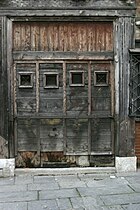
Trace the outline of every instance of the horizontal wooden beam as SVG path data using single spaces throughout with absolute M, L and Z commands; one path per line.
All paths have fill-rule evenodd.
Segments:
M 52 60 L 56 59 L 61 60 L 113 60 L 114 56 L 113 52 L 41 52 L 35 51 L 37 52 L 25 51 L 16 51 L 14 52 L 13 53 L 13 58 L 15 61 L 22 60 Z
M 28 17 L 26 18 L 33 16 L 45 17 L 46 16 L 53 16 L 60 17 L 58 16 L 64 17 L 75 16 L 86 17 L 84 16 L 93 17 L 103 17 L 107 16 L 114 17 L 130 17 L 135 16 L 135 8 L 130 7 L 126 7 L 126 8 L 121 7 L 119 8 L 82 8 L 74 9 L 76 8 L 70 9 L 39 9 L 34 9 L 32 8 L 28 9 L 24 8 L 24 9 L 11 8 L 6 8 L 0 9 L 0 16 L 19 17 Z
M 34 119 L 40 119 L 38 120 L 43 119 L 76 119 L 74 118 L 79 119 L 98 119 L 96 118 L 100 119 L 104 119 L 109 118 L 113 120 L 114 119 L 113 116 L 107 115 L 97 115 L 83 116 L 81 115 L 77 117 L 78 116 L 73 115 L 69 116 L 65 116 L 61 115 L 60 116 L 58 115 L 54 115 L 54 117 L 51 113 L 51 115 L 45 115 L 47 116 L 43 115 L 37 115 L 33 116 L 32 114 L 32 116 L 30 115 L 24 116 L 20 115 L 22 116 L 18 115 L 14 117 L 14 118 L 26 120 L 27 118 L 27 120 Z

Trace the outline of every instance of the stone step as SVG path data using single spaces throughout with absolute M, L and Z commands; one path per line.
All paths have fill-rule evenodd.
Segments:
M 84 174 L 114 174 L 116 171 L 115 167 L 73 167 L 71 168 L 36 168 L 28 169 L 30 168 L 18 169 L 16 167 L 15 171 L 15 175 L 29 174 L 38 175 L 61 175 Z

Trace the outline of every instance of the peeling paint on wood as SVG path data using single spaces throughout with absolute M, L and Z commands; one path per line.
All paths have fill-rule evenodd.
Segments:
M 40 158 L 38 154 L 36 153 L 38 152 L 33 152 L 27 151 L 29 152 L 19 152 L 17 157 L 16 158 L 16 165 L 19 167 L 25 167 L 23 168 L 27 167 L 25 168 L 39 167 L 40 165 Z

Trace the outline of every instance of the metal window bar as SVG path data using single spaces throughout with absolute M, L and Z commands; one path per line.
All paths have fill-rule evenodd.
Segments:
M 140 117 L 140 55 L 136 55 L 130 54 L 130 102 L 129 107 L 130 115 L 133 116 Z

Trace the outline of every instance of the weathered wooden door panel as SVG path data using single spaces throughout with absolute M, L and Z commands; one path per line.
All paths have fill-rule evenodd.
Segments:
M 47 115 L 58 115 L 63 114 L 63 65 L 59 63 L 45 63 L 39 65 L 39 96 L 40 94 L 39 103 L 39 112 L 43 113 Z
M 64 146 L 63 137 L 63 119 L 55 119 L 51 118 L 53 119 L 41 119 L 40 122 L 40 144 L 41 148 L 40 148 L 42 152 L 50 152 L 59 151 L 63 151 Z
M 91 64 L 91 115 L 94 116 L 91 121 L 91 154 L 112 154 L 113 142 L 114 129 L 113 128 L 113 120 L 111 119 L 113 116 L 114 102 L 112 93 L 114 90 L 114 86 L 113 71 L 111 62 L 97 62 Z
M 86 115 L 87 117 L 88 111 L 88 63 L 78 63 L 74 62 L 72 63 L 67 63 L 66 68 L 67 81 L 66 82 L 66 112 L 68 116 L 77 116 Z
M 91 120 L 91 153 L 99 154 L 103 153 L 110 154 L 112 153 L 113 143 L 113 129 L 112 120 L 107 118 L 96 118 Z
M 113 146 L 113 120 L 111 120 L 112 114 L 112 94 L 113 86 L 110 80 L 112 74 L 111 63 L 104 63 L 100 62 L 96 63 L 86 62 L 71 62 L 61 61 L 61 63 L 52 62 L 24 63 L 16 63 L 16 78 L 15 101 L 15 112 L 20 119 L 17 120 L 17 151 L 20 152 L 20 159 L 23 154 L 26 156 L 26 151 L 31 152 L 31 158 L 32 156 L 32 152 L 37 152 L 35 157 L 39 160 L 43 154 L 43 159 L 40 165 L 43 165 L 43 160 L 46 162 L 45 153 L 48 157 L 48 153 L 57 152 L 61 152 L 61 155 L 82 155 L 105 154 L 111 154 Z M 30 105 L 30 100 L 34 100 L 34 108 Z M 20 105 L 19 100 L 20 99 L 25 106 Z M 35 78 L 37 74 L 39 78 Z M 30 80 L 28 77 L 25 76 L 30 76 Z
M 38 149 L 38 141 L 39 143 L 38 135 L 37 120 L 25 119 L 18 119 L 17 124 L 17 131 L 18 147 L 18 151 L 37 151 Z
M 67 119 L 66 122 L 66 150 L 67 154 L 77 154 L 75 155 L 82 154 L 88 154 L 88 119 L 82 119 L 78 118 L 80 119 Z
M 36 64 L 34 63 L 17 63 L 16 66 L 16 70 L 15 72 L 16 76 L 15 93 L 16 101 L 16 105 L 17 109 L 15 111 L 17 114 L 22 115 L 30 115 L 36 112 Z
M 102 116 L 103 115 L 107 115 L 105 116 L 111 115 L 112 109 L 112 104 L 113 100 L 111 95 L 113 90 L 112 91 L 111 88 L 113 81 L 111 81 L 111 74 L 112 76 L 113 72 L 111 72 L 111 64 L 109 63 L 95 63 L 91 65 L 91 79 L 92 77 L 91 84 L 91 113 L 93 114 Z M 113 87 L 112 88 L 113 89 Z
M 114 75 L 111 61 L 107 61 L 105 56 L 111 52 L 113 53 L 113 22 L 105 22 L 101 21 L 91 22 L 71 22 L 67 21 L 61 22 L 32 22 L 13 22 L 13 51 L 14 55 L 13 83 L 14 91 L 13 98 L 15 133 L 15 151 L 17 155 L 17 166 L 42 166 L 49 162 L 75 162 L 70 157 L 85 155 L 90 156 L 94 154 L 112 154 L 113 150 L 113 122 L 114 102 L 113 98 L 114 90 Z M 100 53 L 103 53 L 106 61 L 100 58 Z M 92 58 L 93 54 L 97 54 L 96 59 Z M 40 56 L 43 51 L 43 57 Z M 86 59 L 84 56 L 86 53 Z

